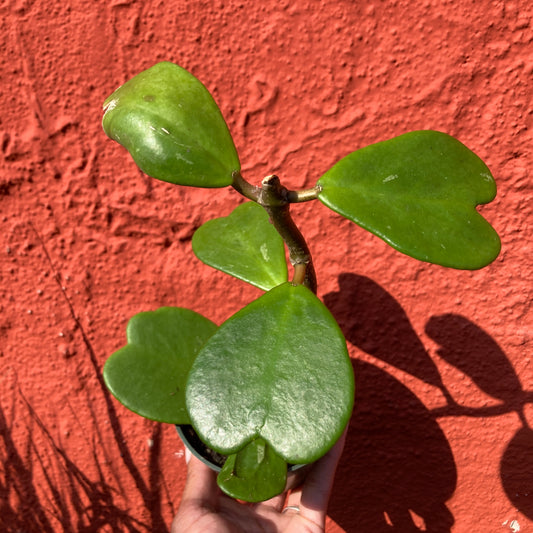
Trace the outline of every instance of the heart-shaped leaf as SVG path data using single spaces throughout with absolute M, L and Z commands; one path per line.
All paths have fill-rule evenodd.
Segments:
M 107 135 L 122 145 L 129 151 L 137 165 L 146 173 L 155 178 L 177 184 L 201 187 L 223 187 L 232 184 L 232 172 L 240 169 L 239 159 L 230 133 L 217 105 L 208 91 L 194 76 L 182 68 L 170 62 L 161 62 L 135 76 L 111 94 L 104 102 L 103 128 Z
M 196 255 L 201 261 L 215 268 L 254 285 L 264 290 L 268 290 L 287 281 L 288 277 L 283 240 L 269 221 L 269 217 L 264 209 L 254 202 L 246 202 L 235 209 L 229 216 L 210 220 L 199 228 L 195 233 L 192 240 L 192 246 Z
M 249 502 L 258 502 L 267 500 L 283 492 L 286 483 L 287 471 L 287 464 L 264 440 L 259 438 L 246 445 L 241 451 L 228 457 L 217 478 L 217 482 L 220 488 L 231 497 Z
M 165 307 L 152 312 L 139 313 L 130 320 L 127 327 L 127 336 L 128 344 L 109 357 L 104 366 L 104 380 L 111 393 L 126 407 L 144 417 L 162 422 L 178 424 L 190 424 L 185 405 L 185 384 L 189 370 L 200 348 L 215 331 L 217 326 L 206 318 L 188 309 Z
M 493 228 L 476 210 L 476 206 L 493 200 L 496 193 L 495 182 L 487 166 L 471 151 L 451 136 L 436 131 L 415 131 L 367 147 L 352 153 L 340 161 L 320 178 L 318 183 L 322 188 L 319 198 L 325 205 L 380 237 L 397 250 L 420 260 L 461 269 L 475 269 L 483 267 L 496 258 L 500 249 L 500 240 Z
M 324 454 L 339 438 L 349 418 L 353 403 L 354 380 L 345 341 L 338 325 L 327 309 L 313 293 L 303 286 L 285 283 L 272 289 L 227 320 L 208 341 L 197 356 L 188 378 L 186 394 L 187 407 L 193 426 L 204 442 L 217 451 L 227 455 L 233 454 L 258 437 L 264 438 L 285 461 L 296 464 L 312 462 Z

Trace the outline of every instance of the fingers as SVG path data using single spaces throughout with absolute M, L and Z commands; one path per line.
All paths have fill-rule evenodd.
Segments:
M 346 430 L 341 437 L 333 447 L 327 454 L 317 461 L 314 467 L 308 475 L 302 487 L 289 495 L 288 505 L 299 505 L 301 515 L 316 524 L 323 526 L 325 522 L 326 513 L 336 470 L 339 461 L 344 447 L 346 436 Z
M 265 508 L 270 508 L 279 513 L 283 509 L 286 498 L 286 492 L 283 493 L 269 500 L 261 502 L 255 506 Z
M 198 459 L 192 455 L 188 454 L 188 473 L 185 488 L 182 497 L 182 505 L 186 504 L 192 500 L 196 505 L 207 506 L 214 508 L 217 502 L 218 490 L 216 482 L 216 473 Z
M 180 510 L 173 526 L 172 532 L 182 531 L 174 527 L 180 524 L 178 519 L 180 514 L 186 514 L 187 509 L 194 508 L 196 512 L 203 510 L 203 512 L 216 512 L 228 506 L 233 513 L 237 507 L 242 515 L 244 507 L 248 509 L 246 517 L 248 521 L 254 508 L 258 515 L 271 516 L 271 512 L 280 513 L 285 506 L 298 506 L 301 517 L 317 526 L 322 531 L 324 527 L 328 502 L 330 497 L 335 473 L 344 446 L 346 431 L 329 452 L 315 463 L 302 486 L 290 492 L 287 498 L 285 492 L 265 502 L 249 506 L 242 506 L 235 501 L 224 497 L 218 488 L 216 481 L 216 473 L 194 456 L 188 456 L 188 475 L 180 506 Z M 287 512 L 296 512 L 291 510 Z

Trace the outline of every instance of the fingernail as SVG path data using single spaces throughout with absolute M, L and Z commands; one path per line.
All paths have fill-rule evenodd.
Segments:
M 187 448 L 185 451 L 185 458 L 186 464 L 190 464 L 189 463 L 191 457 L 191 453 L 189 449 Z

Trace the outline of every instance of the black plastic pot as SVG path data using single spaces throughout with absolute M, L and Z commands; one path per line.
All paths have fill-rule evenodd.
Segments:
M 183 443 L 193 455 L 216 472 L 220 471 L 227 457 L 207 447 L 200 439 L 192 426 L 188 425 L 176 425 L 177 431 Z M 313 463 L 296 465 L 289 464 L 287 474 L 287 482 L 285 490 L 290 490 L 300 485 L 304 480 Z

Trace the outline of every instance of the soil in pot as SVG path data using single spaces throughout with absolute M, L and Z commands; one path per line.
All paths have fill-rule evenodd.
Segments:
M 203 443 L 191 425 L 182 425 L 177 427 L 185 439 L 185 445 L 189 444 L 199 455 L 215 466 L 217 470 L 220 470 L 224 464 L 227 458 L 228 457 L 213 450 Z
M 203 443 L 191 425 L 181 425 L 176 427 L 185 445 L 190 448 L 192 453 L 201 460 L 206 463 L 214 470 L 220 471 L 226 460 L 227 456 L 219 453 L 213 450 Z M 286 490 L 294 488 L 302 483 L 312 464 L 299 465 L 287 464 L 288 473 Z

